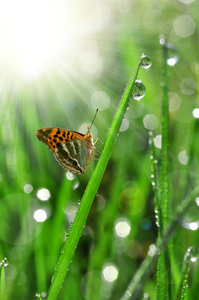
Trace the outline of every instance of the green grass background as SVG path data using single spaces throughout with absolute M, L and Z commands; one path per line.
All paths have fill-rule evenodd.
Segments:
M 97 163 L 93 159 L 83 176 L 76 176 L 72 181 L 65 178 L 66 171 L 60 167 L 49 150 L 36 139 L 35 132 L 38 128 L 55 126 L 78 131 L 83 122 L 89 125 L 94 115 L 95 109 L 91 102 L 91 96 L 96 91 L 105 91 L 110 98 L 110 104 L 107 109 L 99 111 L 91 132 L 102 141 L 96 144 L 97 149 L 101 150 L 124 90 L 143 52 L 151 57 L 153 64 L 149 70 L 140 69 L 138 77 L 146 85 L 146 96 L 140 101 L 131 100 L 125 115 L 129 122 L 128 129 L 119 133 L 87 219 L 64 282 L 57 299 L 118 299 L 122 297 L 132 299 L 198 299 L 198 278 L 199 268 L 197 260 L 190 263 L 190 258 L 197 255 L 187 252 L 188 247 L 193 247 L 197 251 L 199 242 L 198 231 L 185 228 L 185 224 L 197 224 L 199 210 L 195 200 L 197 193 L 191 194 L 198 186 L 198 157 L 199 153 L 198 138 L 198 120 L 193 117 L 192 112 L 198 105 L 198 40 L 197 33 L 199 18 L 197 1 L 187 5 L 177 1 L 149 1 L 145 0 L 110 3 L 102 2 L 103 11 L 111 10 L 111 19 L 105 27 L 99 28 L 85 38 L 89 50 L 95 43 L 102 61 L 103 70 L 96 76 L 84 73 L 75 59 L 71 65 L 70 52 L 64 57 L 63 69 L 55 68 L 41 75 L 37 80 L 30 82 L 20 80 L 10 67 L 2 65 L 0 73 L 0 151 L 0 259 L 7 258 L 9 264 L 5 268 L 1 267 L 1 285 L 2 299 L 35 299 L 35 293 L 47 293 L 67 234 L 71 226 L 70 211 L 76 212 L 85 190 Z M 161 151 L 149 144 L 149 130 L 144 127 L 143 120 L 146 115 L 153 114 L 159 121 L 153 132 L 154 137 L 162 133 L 162 121 L 165 110 L 162 110 L 163 98 L 171 102 L 172 97 L 180 101 L 177 109 L 169 112 L 169 124 L 166 120 L 168 142 L 163 146 L 168 150 L 166 176 L 169 186 L 168 191 L 159 180 L 159 169 L 155 171 L 150 157 L 152 153 L 161 166 Z M 173 67 L 169 67 L 166 73 L 168 93 L 162 89 L 162 49 L 159 43 L 160 34 L 165 34 L 168 42 L 174 45 L 176 52 L 168 52 L 169 56 L 177 55 L 180 61 Z M 173 23 L 178 15 L 190 14 L 196 25 L 194 33 L 186 38 L 180 38 L 173 29 Z M 125 238 L 119 238 L 115 235 L 114 226 L 119 218 L 127 219 L 131 227 L 130 234 Z M 102 270 L 107 263 L 115 265 L 118 271 L 118 277 L 112 284 L 102 280 Z M 156 226 L 155 204 L 159 212 L 158 216 L 162 231 L 176 222 L 168 246 L 161 240 L 163 232 Z M 158 263 L 158 272 L 156 272 L 156 258 L 148 258 L 147 254 L 152 244 L 156 244 L 158 237 L 161 253 Z M 48 214 L 47 221 L 40 223 L 36 222 L 33 217 L 34 211 L 44 208 Z M 50 200 L 43 202 L 37 196 L 37 191 L 42 188 L 48 189 L 51 195 Z M 184 78 L 191 78 L 197 86 L 187 86 L 188 94 L 182 92 L 181 83 Z M 185 166 L 179 162 L 178 155 L 183 150 L 187 151 L 188 162 Z M 97 7 L 87 4 L 81 14 L 87 13 L 88 18 Z M 169 203 L 167 208 L 161 206 L 162 190 L 157 187 L 163 188 Z M 26 184 L 30 184 L 34 189 L 28 194 L 23 189 Z M 182 205 L 184 199 L 189 196 L 189 210 Z M 153 188 L 151 174 L 154 174 L 158 184 Z M 124 199 L 126 188 L 131 190 L 130 198 Z M 147 230 L 143 229 L 143 223 L 147 220 L 151 225 Z M 128 293 L 127 287 L 132 288 L 133 294 Z M 180 213 L 180 218 L 175 219 L 176 213 Z M 70 65 L 70 72 L 64 66 Z

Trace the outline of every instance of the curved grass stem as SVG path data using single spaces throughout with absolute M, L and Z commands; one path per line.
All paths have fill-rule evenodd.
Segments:
M 80 206 L 73 223 L 68 237 L 63 247 L 62 252 L 59 258 L 49 291 L 48 300 L 57 299 L 57 296 L 62 286 L 73 255 L 77 246 L 79 240 L 83 229 L 91 206 L 100 184 L 101 180 L 106 168 L 116 139 L 130 99 L 131 98 L 133 86 L 136 79 L 140 67 L 140 63 L 143 56 L 142 55 L 140 60 L 135 71 L 130 80 L 124 92 L 108 133 L 104 146 L 102 150 L 100 158 L 87 186 L 84 194 L 82 198 Z

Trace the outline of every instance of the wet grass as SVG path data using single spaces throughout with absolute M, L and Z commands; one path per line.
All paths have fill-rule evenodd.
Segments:
M 162 94 L 160 95 L 158 76 L 145 74 L 154 74 L 152 68 L 148 70 L 140 70 L 139 77 L 145 78 L 144 83 L 147 87 L 146 97 L 139 101 L 131 100 L 132 86 L 137 74 L 133 77 L 124 93 L 118 109 L 116 107 L 128 76 L 123 78 L 118 75 L 118 82 L 110 86 L 118 100 L 108 110 L 99 112 L 95 125 L 98 130 L 98 136 L 103 143 L 99 162 L 93 161 L 88 167 L 84 176 L 66 177 L 65 171 L 57 164 L 52 155 L 36 138 L 34 132 L 39 128 L 49 126 L 65 127 L 66 118 L 64 110 L 70 111 L 70 116 L 77 125 L 80 119 L 86 122 L 92 119 L 93 113 L 87 107 L 82 110 L 75 106 L 73 101 L 63 108 L 55 102 L 57 90 L 53 97 L 51 89 L 47 94 L 51 100 L 37 103 L 33 96 L 33 90 L 27 88 L 16 96 L 13 92 L 9 91 L 3 95 L 1 103 L 0 162 L 1 167 L 0 176 L 1 207 L 0 212 L 1 225 L 0 234 L 0 258 L 8 258 L 8 266 L 1 266 L 1 296 L 5 299 L 34 299 L 37 292 L 38 299 L 44 293 L 48 294 L 48 299 L 149 299 L 198 299 L 198 284 L 199 266 L 197 261 L 198 253 L 198 200 L 199 194 L 198 183 L 199 127 L 198 120 L 191 115 L 196 104 L 182 96 L 182 107 L 177 110 L 169 110 L 169 100 L 172 96 L 167 92 L 173 89 L 173 72 L 166 64 L 168 47 L 163 47 L 164 51 L 162 59 Z M 153 129 L 142 124 L 146 115 L 155 115 L 162 122 Z M 116 279 L 111 281 L 113 274 L 109 274 L 110 281 L 104 279 L 103 274 L 106 266 L 111 266 L 118 275 Z M 43 222 L 37 222 L 33 216 L 38 209 L 47 212 L 47 219 Z M 121 223 L 131 230 L 124 238 L 116 232 L 116 225 Z M 36 193 L 43 188 L 49 190 L 51 195 L 49 201 L 42 201 Z M 128 130 L 120 131 L 124 116 L 129 120 Z M 155 137 L 162 134 L 162 149 L 157 148 Z M 130 65 L 127 57 L 122 55 L 126 69 Z M 149 83 L 152 76 L 155 82 L 153 88 Z M 175 71 L 180 73 L 181 67 Z M 73 125 L 70 129 L 77 130 Z

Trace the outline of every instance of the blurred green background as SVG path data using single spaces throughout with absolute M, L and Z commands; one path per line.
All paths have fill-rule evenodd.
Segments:
M 190 0 L 172 1 L 143 0 L 60 1 L 17 1 L 0 1 L 0 167 L 0 259 L 7 258 L 9 264 L 5 269 L 7 299 L 35 299 L 35 293 L 47 293 L 54 270 L 64 241 L 73 220 L 83 193 L 96 164 L 96 159 L 92 160 L 84 175 L 73 176 L 59 166 L 49 149 L 39 142 L 34 134 L 36 130 L 43 127 L 60 127 L 85 133 L 98 106 L 99 112 L 91 131 L 95 139 L 99 138 L 95 148 L 101 149 L 121 97 L 142 53 L 151 57 L 153 64 L 149 70 L 141 69 L 138 77 L 146 87 L 146 96 L 140 101 L 131 100 L 110 160 L 92 207 L 60 295 L 58 299 L 89 299 L 87 290 L 89 278 L 100 278 L 100 296 L 92 295 L 91 299 L 119 299 L 138 268 L 157 238 L 151 177 L 150 147 L 148 143 L 150 129 L 156 138 L 158 156 L 160 147 L 162 94 L 161 85 L 161 51 L 160 38 L 163 33 L 170 44 L 169 93 L 170 128 L 169 138 L 170 160 L 169 172 L 172 194 L 173 210 L 181 202 L 186 194 L 195 187 L 198 181 L 198 146 L 195 128 L 198 116 L 198 99 L 197 95 L 198 71 L 198 44 L 199 2 Z M 173 246 L 177 254 L 179 271 L 188 246 L 198 247 L 198 205 L 194 202 L 191 210 L 187 213 L 174 235 Z M 156 269 L 152 264 L 150 277 L 144 284 L 143 297 L 156 300 Z M 196 299 L 197 281 L 192 284 L 190 277 L 189 299 Z M 188 183 L 182 178 L 191 158 Z M 170 283 L 175 291 L 178 286 L 178 281 Z M 199 269 L 196 262 L 191 270 Z M 191 143 L 191 156 L 189 157 Z

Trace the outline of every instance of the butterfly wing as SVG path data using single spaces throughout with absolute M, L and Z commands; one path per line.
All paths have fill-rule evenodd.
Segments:
M 78 139 L 80 140 L 84 140 L 84 135 L 80 133 L 73 131 L 63 129 L 59 128 L 43 128 L 36 131 L 36 135 L 39 140 L 48 146 L 50 150 L 54 152 L 54 150 L 57 146 L 57 144 L 61 144 L 69 141 Z
M 44 128 L 36 131 L 36 135 L 39 140 L 48 146 L 50 150 L 51 150 L 61 166 L 76 174 L 83 174 L 87 165 L 90 163 L 92 156 L 93 151 L 93 147 L 92 134 L 89 132 L 84 135 L 80 133 L 63 129 L 57 128 Z
M 88 161 L 88 150 L 85 146 L 85 142 L 80 140 L 73 140 L 58 145 L 55 149 L 54 154 L 55 157 L 58 161 L 61 166 L 76 174 L 83 174 L 87 165 Z

